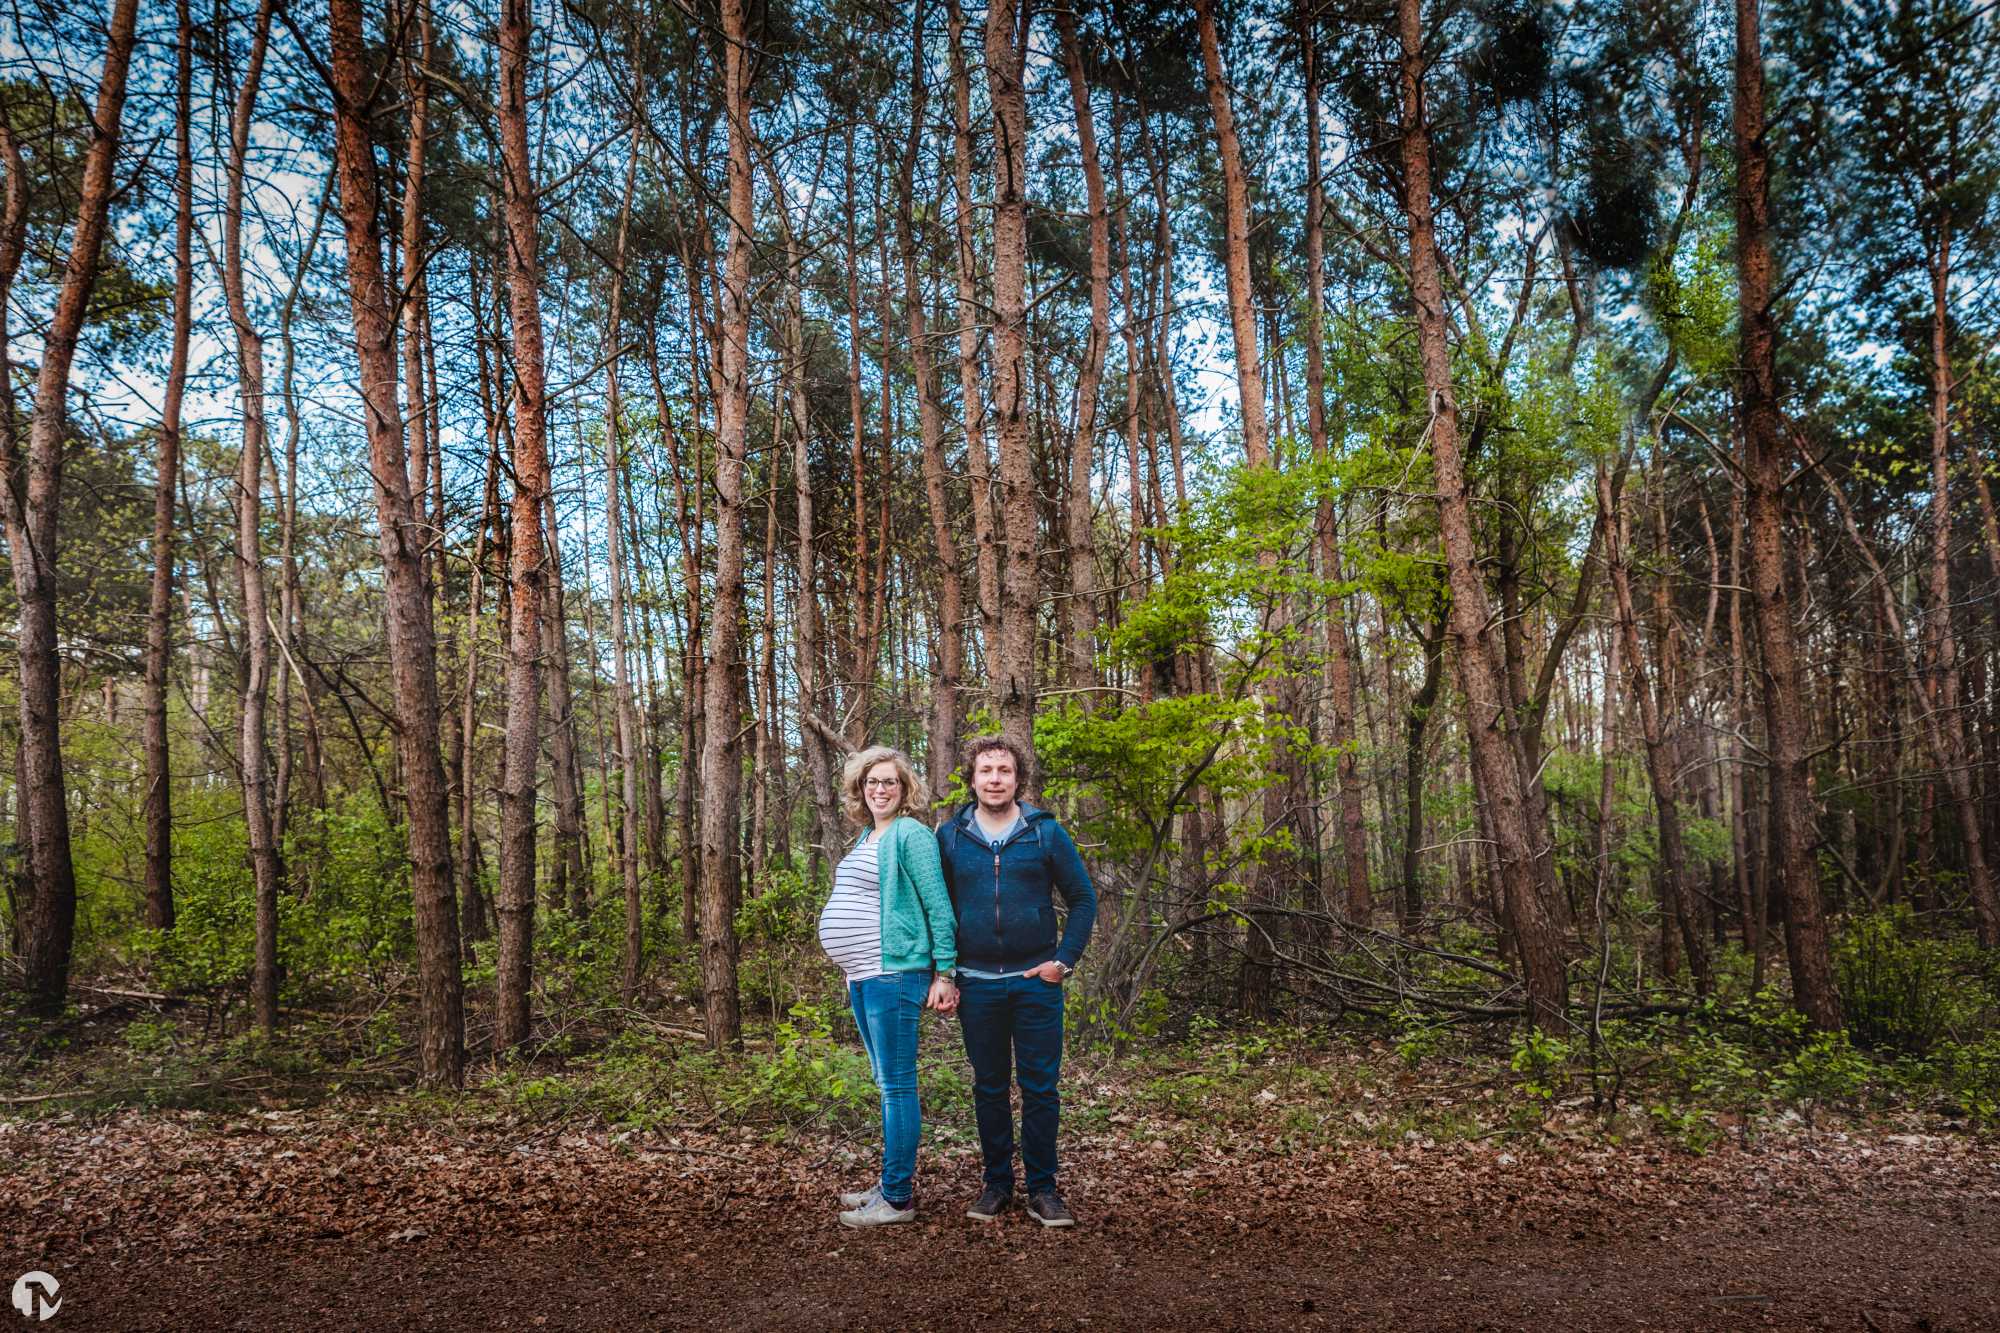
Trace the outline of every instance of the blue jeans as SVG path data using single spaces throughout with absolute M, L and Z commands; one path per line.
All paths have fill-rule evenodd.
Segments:
M 929 971 L 889 973 L 849 984 L 849 999 L 880 1095 L 884 1147 L 879 1186 L 885 1200 L 906 1207 L 913 1197 L 913 1179 L 921 1122 L 916 1070 L 919 1018 L 931 984 Z
M 1021 1090 L 1020 1152 L 1030 1195 L 1055 1190 L 1057 1173 L 1058 1085 L 1064 1034 L 1064 987 L 1032 977 L 978 978 L 961 974 L 959 1008 L 965 1049 L 973 1069 L 976 1119 L 982 1147 L 984 1184 L 1012 1192 L 1015 1138 L 1009 1088 L 1017 1079 Z

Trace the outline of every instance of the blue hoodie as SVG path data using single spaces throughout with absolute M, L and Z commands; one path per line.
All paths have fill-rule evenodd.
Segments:
M 937 833 L 945 882 L 957 916 L 958 964 L 974 971 L 1018 973 L 1054 959 L 1075 968 L 1089 942 L 1096 913 L 1095 889 L 1073 842 L 1052 813 L 1021 802 L 1022 824 L 995 849 L 973 822 L 977 803 L 969 802 L 940 825 Z M 1059 891 L 1069 915 L 1058 939 L 1053 896 Z

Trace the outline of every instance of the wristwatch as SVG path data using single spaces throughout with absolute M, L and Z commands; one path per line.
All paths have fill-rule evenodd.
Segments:
M 1075 970 L 1072 966 L 1058 959 L 1054 960 L 1061 971 L 1062 977 L 1066 980 Z
M 938 969 L 935 974 L 937 979 L 946 981 L 956 985 L 956 969 Z

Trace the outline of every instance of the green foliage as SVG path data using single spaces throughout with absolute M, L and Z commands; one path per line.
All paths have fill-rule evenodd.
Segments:
M 1446 1030 L 1443 1023 L 1408 1002 L 1403 1002 L 1394 1007 L 1390 1014 L 1391 1031 L 1394 1035 L 1394 1049 L 1405 1067 L 1414 1070 L 1439 1051 Z
M 861 1120 L 877 1101 L 865 1053 L 857 1047 L 834 1041 L 832 1010 L 827 1005 L 803 1003 L 792 1006 L 789 1019 L 775 1026 L 775 1051 L 750 1055 L 742 1081 L 724 1095 L 725 1103 L 738 1113 L 764 1113 L 792 1122 L 831 1116 L 840 1121 Z
M 1690 222 L 1692 245 L 1685 242 L 1678 253 L 1658 255 L 1648 269 L 1644 292 L 1645 307 L 1691 374 L 1700 377 L 1725 375 L 1734 371 L 1738 354 L 1736 343 L 1737 298 L 1731 235 L 1726 219 L 1718 214 L 1697 214 Z
M 248 844 L 246 826 L 218 811 L 203 819 L 201 806 L 220 807 L 230 802 L 227 796 L 216 793 L 176 824 L 173 840 L 175 924 L 169 932 L 144 931 L 138 938 L 142 952 L 151 954 L 158 981 L 172 990 L 200 990 L 239 982 L 248 977 L 254 957 L 254 888 L 247 864 Z
M 1970 1017 L 1966 986 L 1961 979 L 1967 963 L 1965 944 L 1920 935 L 1910 909 L 1900 905 L 1851 920 L 1835 942 L 1834 963 L 1848 1033 L 1856 1044 L 1874 1050 L 1921 1055 Z
M 1085 840 L 1102 847 L 1104 862 L 1161 869 L 1172 818 L 1193 808 L 1197 784 L 1225 803 L 1248 796 L 1279 779 L 1279 758 L 1287 753 L 1310 763 L 1321 759 L 1306 730 L 1269 705 L 1262 692 L 1285 670 L 1313 670 L 1314 654 L 1284 618 L 1271 615 L 1282 597 L 1318 598 L 1329 590 L 1304 560 L 1319 500 L 1336 485 L 1330 471 L 1317 463 L 1281 470 L 1240 468 L 1226 475 L 1214 494 L 1191 506 L 1161 537 L 1175 552 L 1173 572 L 1132 607 L 1109 637 L 1108 658 L 1141 671 L 1165 669 L 1177 655 L 1211 645 L 1216 649 L 1217 690 L 1087 706 L 1073 699 L 1043 712 L 1036 722 L 1036 748 L 1056 798 L 1076 798 Z M 1223 863 L 1255 856 L 1289 835 L 1244 830 L 1234 847 L 1215 849 Z
M 1571 1054 L 1571 1048 L 1567 1042 L 1539 1029 L 1532 1029 L 1512 1036 L 1509 1066 L 1520 1079 L 1520 1088 L 1526 1096 L 1545 1105 L 1553 1101 L 1564 1082 L 1562 1071 Z
M 1773 1088 L 1781 1098 L 1805 1108 L 1809 1121 L 1822 1103 L 1848 1100 L 1857 1095 L 1867 1083 L 1870 1071 L 1868 1060 L 1853 1049 L 1845 1032 L 1815 1033 L 1796 1054 L 1779 1063 L 1775 1073 Z
M 297 880 L 310 859 L 316 883 L 311 892 L 282 894 L 279 903 L 279 950 L 285 1000 L 363 980 L 378 983 L 412 956 L 413 929 L 402 831 L 386 825 L 376 804 L 357 793 L 323 812 L 302 811 L 288 836 L 287 859 Z M 244 983 L 254 960 L 255 885 L 247 863 L 247 833 L 236 812 L 233 792 L 194 793 L 180 803 L 174 836 L 175 925 L 167 932 L 140 930 L 136 938 L 161 984 L 176 990 L 203 990 Z
M 791 864 L 775 864 L 767 869 L 755 895 L 746 899 L 739 907 L 735 921 L 738 938 L 747 945 L 754 941 L 785 946 L 816 938 L 817 915 L 826 894 L 822 886 L 809 878 L 802 867 Z
M 1990 1034 L 1982 1040 L 1972 1043 L 1947 1042 L 1940 1048 L 1933 1065 L 1935 1080 L 1942 1094 L 1974 1124 L 1989 1129 L 2000 1128 L 2000 1034 Z

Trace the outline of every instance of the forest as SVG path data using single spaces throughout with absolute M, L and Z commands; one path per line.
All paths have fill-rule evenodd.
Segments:
M 29 1131 L 122 1113 L 363 1104 L 649 1136 L 756 1125 L 757 1144 L 865 1129 L 873 1095 L 813 921 L 856 829 L 841 809 L 842 760 L 876 742 L 908 751 L 936 816 L 967 799 L 965 744 L 997 732 L 1030 757 L 1024 791 L 1071 829 L 1100 895 L 1096 934 L 1068 1001 L 1068 1048 L 1095 1071 L 1106 1133 L 1257 1122 L 1295 1147 L 1340 1130 L 1383 1145 L 1592 1134 L 1720 1153 L 1824 1115 L 1982 1153 L 2000 1122 L 2000 155 L 2000 14 L 1982 0 L 883 0 L 28 2 L 0 18 L 0 559 L 0 756 L 0 1110 Z M 963 1107 L 963 1074 L 926 1065 L 926 1098 Z

